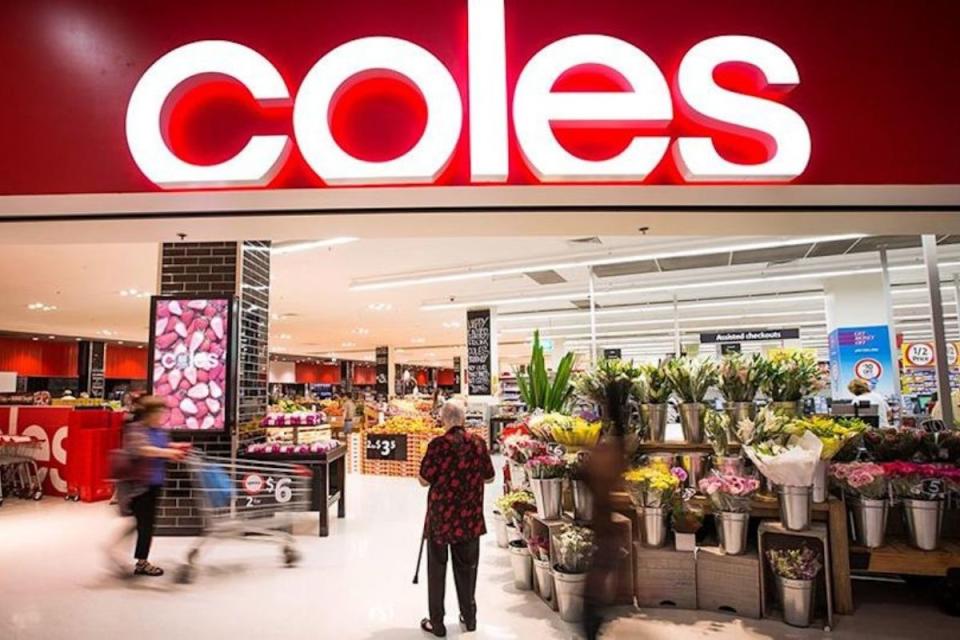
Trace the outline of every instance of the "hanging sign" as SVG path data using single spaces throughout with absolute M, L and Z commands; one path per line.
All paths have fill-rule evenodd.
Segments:
M 468 394 L 481 396 L 492 395 L 491 313 L 489 309 L 467 311 L 467 368 Z
M 386 398 L 389 393 L 388 383 L 389 373 L 389 347 L 383 346 L 376 348 L 375 353 L 376 374 L 375 389 L 375 393 L 379 396 Z
M 785 328 L 783 329 L 763 329 L 710 332 L 700 333 L 700 344 L 739 342 L 797 340 L 800 336 L 799 328 Z
M 603 355 L 604 359 L 611 360 L 617 360 L 621 359 L 622 355 L 622 350 L 619 348 L 605 348 L 603 351 Z

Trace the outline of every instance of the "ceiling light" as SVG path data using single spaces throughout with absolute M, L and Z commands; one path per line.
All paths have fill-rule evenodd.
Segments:
M 525 273 L 535 271 L 555 270 L 627 263 L 640 261 L 727 253 L 788 246 L 795 246 L 813 243 L 856 239 L 864 237 L 863 233 L 842 235 L 792 238 L 709 247 L 628 255 L 589 257 L 552 263 L 530 263 L 510 267 L 472 268 L 451 272 L 427 274 L 420 276 L 382 278 L 356 281 L 349 286 L 351 290 L 373 290 L 443 282 L 447 282 Z
M 369 334 L 370 333 L 369 329 L 365 328 L 356 328 L 352 330 L 353 335 L 357 335 L 364 336 Z
M 449 329 L 459 328 L 462 324 L 458 321 L 452 321 L 448 322 L 443 322 L 442 325 L 444 328 Z
M 388 303 L 372 303 L 368 305 L 368 309 L 377 312 L 388 311 L 392 309 L 392 304 Z
M 423 344 L 426 342 L 425 338 L 421 337 L 413 337 L 412 339 L 411 337 L 411 342 L 415 344 Z
M 271 252 L 273 256 L 283 255 L 325 247 L 330 247 L 348 244 L 359 240 L 355 237 L 335 237 L 327 239 L 313 241 L 297 242 L 288 244 L 272 246 Z
M 38 341 L 39 339 L 40 338 L 35 336 L 33 337 L 32 338 L 33 341 Z
M 348 342 L 342 342 L 341 346 L 346 348 L 355 347 L 357 343 L 346 341 Z
M 289 340 L 293 337 L 289 334 L 287 333 L 279 333 L 278 335 L 277 333 L 277 338 L 281 340 Z
M 49 334 L 48 339 L 52 340 L 56 339 L 56 337 L 52 335 L 50 335 Z
M 802 310 L 775 312 L 695 317 L 682 317 L 678 319 L 680 324 L 692 322 L 736 320 L 751 318 L 761 318 L 816 314 L 820 315 L 824 313 L 824 309 Z M 597 331 L 607 327 L 643 325 L 671 324 L 675 322 L 673 318 L 661 318 L 659 319 L 647 319 L 631 321 L 609 322 L 597 325 Z M 590 329 L 589 324 L 573 325 L 541 326 L 540 329 L 553 330 Z M 525 328 L 508 328 L 500 329 L 501 333 L 513 333 L 533 331 L 533 328 L 523 327 Z
M 39 311 L 47 312 L 57 310 L 57 306 L 53 305 L 48 305 L 41 302 L 37 302 L 26 305 L 28 310 Z
M 288 348 L 281 346 L 276 346 L 278 347 L 274 347 L 270 348 L 274 351 L 279 352 L 286 352 Z
M 78 337 L 74 339 L 79 342 L 83 340 L 82 338 Z

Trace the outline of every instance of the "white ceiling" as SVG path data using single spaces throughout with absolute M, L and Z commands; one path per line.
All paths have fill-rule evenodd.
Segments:
M 564 299 L 501 305 L 500 316 L 526 311 L 538 312 L 532 320 L 501 320 L 502 356 L 522 359 L 528 352 L 526 342 L 533 327 L 572 344 L 590 331 L 588 315 L 556 318 L 541 312 L 577 310 L 570 301 L 585 298 L 589 273 L 582 267 L 557 270 L 567 283 L 542 286 L 521 273 L 445 283 L 434 283 L 374 291 L 350 291 L 351 281 L 477 266 L 566 261 L 597 252 L 620 254 L 725 246 L 764 238 L 603 237 L 600 245 L 571 244 L 567 238 L 543 236 L 397 239 L 364 239 L 348 245 L 274 256 L 272 263 L 271 306 L 271 350 L 280 353 L 372 359 L 373 347 L 386 344 L 404 350 L 397 354 L 400 361 L 448 366 L 463 344 L 463 308 L 424 312 L 422 303 L 468 302 L 563 293 Z M 0 253 L 0 329 L 41 335 L 107 337 L 112 340 L 143 341 L 147 335 L 148 299 L 120 295 L 121 289 L 155 290 L 159 248 L 153 243 L 5 245 Z M 794 260 L 788 264 L 759 263 L 641 274 L 597 279 L 600 308 L 672 301 L 674 291 L 681 302 L 681 328 L 692 342 L 698 328 L 801 326 L 805 339 L 823 348 L 823 301 L 818 299 L 822 279 L 817 277 L 736 285 L 690 286 L 688 284 L 878 266 L 876 251 L 822 258 Z M 634 312 L 599 315 L 598 322 L 601 344 L 631 346 L 645 342 L 652 351 L 671 340 L 673 317 L 671 309 L 640 309 Z M 909 338 L 928 336 L 926 296 L 921 292 L 895 295 L 896 314 Z M 894 270 L 894 287 L 923 284 L 923 269 Z M 735 298 L 774 294 L 804 296 L 796 302 L 771 301 L 743 304 Z M 917 263 L 919 250 L 891 250 L 891 264 Z M 946 292 L 949 334 L 957 334 L 951 287 Z M 960 260 L 958 246 L 945 245 L 940 248 L 941 262 Z M 622 295 L 615 292 L 628 287 L 658 290 Z M 27 309 L 34 302 L 57 308 L 49 311 Z M 947 281 L 959 268 L 945 266 L 942 276 Z M 369 305 L 390 306 L 377 311 Z M 722 304 L 717 298 L 734 298 Z

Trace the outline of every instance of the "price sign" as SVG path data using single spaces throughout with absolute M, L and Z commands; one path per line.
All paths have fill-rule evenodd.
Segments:
M 858 378 L 869 381 L 879 379 L 883 372 L 883 368 L 881 364 L 878 360 L 871 358 L 865 358 L 856 362 L 854 369 L 855 374 Z
M 366 434 L 366 458 L 374 460 L 407 461 L 407 436 L 403 434 Z
M 944 491 L 944 484 L 942 479 L 936 478 L 929 478 L 924 480 L 914 487 L 912 493 L 927 499 L 936 499 L 942 496 Z
M 932 365 L 935 359 L 933 345 L 928 343 L 911 343 L 907 348 L 905 353 L 908 364 L 918 367 L 923 367 Z
M 293 496 L 293 479 L 289 477 L 273 475 L 265 476 L 258 473 L 251 473 L 244 476 L 239 483 L 244 494 L 238 502 L 238 506 L 245 507 L 258 507 L 273 504 L 280 505 L 289 503 Z
M 467 352 L 468 395 L 491 395 L 492 391 L 491 318 L 490 309 L 467 311 Z

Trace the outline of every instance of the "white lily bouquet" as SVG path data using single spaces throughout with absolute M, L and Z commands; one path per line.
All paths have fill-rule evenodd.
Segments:
M 767 440 L 744 447 L 746 454 L 763 475 L 775 484 L 785 486 L 812 486 L 823 446 L 821 440 L 811 432 L 807 431 L 801 436 L 792 436 L 785 445 L 774 439 Z

